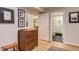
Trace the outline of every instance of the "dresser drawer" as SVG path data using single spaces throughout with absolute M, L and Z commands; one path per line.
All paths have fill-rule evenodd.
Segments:
M 34 40 L 34 38 L 30 38 L 32 37 L 28 38 L 25 39 L 25 43 L 26 43 L 30 42 Z
M 34 41 L 30 41 L 32 42 L 28 42 L 25 46 L 25 49 L 26 51 L 31 50 L 35 47 Z
M 27 30 L 29 31 L 25 30 L 19 30 L 21 31 L 17 31 L 19 32 L 18 35 L 18 41 L 19 47 L 18 47 L 21 51 L 25 51 L 26 50 L 27 51 L 32 49 L 36 46 L 38 45 L 38 31 L 36 30 Z

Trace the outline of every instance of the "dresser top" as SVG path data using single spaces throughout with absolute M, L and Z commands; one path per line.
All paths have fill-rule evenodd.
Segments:
M 29 31 L 38 30 L 36 29 L 21 29 L 20 30 L 25 31 Z

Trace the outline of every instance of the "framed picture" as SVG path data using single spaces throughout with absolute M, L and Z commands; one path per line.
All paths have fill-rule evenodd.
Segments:
M 25 20 L 23 19 L 18 19 L 18 27 L 25 27 Z
M 79 23 L 79 12 L 70 12 L 69 15 L 69 23 Z
M 0 23 L 14 23 L 14 10 L 6 8 L 0 7 Z
M 28 27 L 28 22 L 26 22 L 26 26 Z
M 25 11 L 21 9 L 18 9 L 18 17 L 21 18 L 25 18 Z

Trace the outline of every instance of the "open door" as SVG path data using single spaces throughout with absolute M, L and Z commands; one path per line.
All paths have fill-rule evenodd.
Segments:
M 49 13 L 42 13 L 44 14 L 40 14 L 39 21 L 39 26 L 38 31 L 39 39 L 40 39 L 44 40 L 49 41 Z

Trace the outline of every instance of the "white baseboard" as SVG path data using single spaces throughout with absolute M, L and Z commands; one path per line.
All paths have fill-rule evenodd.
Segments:
M 74 46 L 78 46 L 79 48 L 79 44 L 71 42 L 62 42 L 65 44 Z

